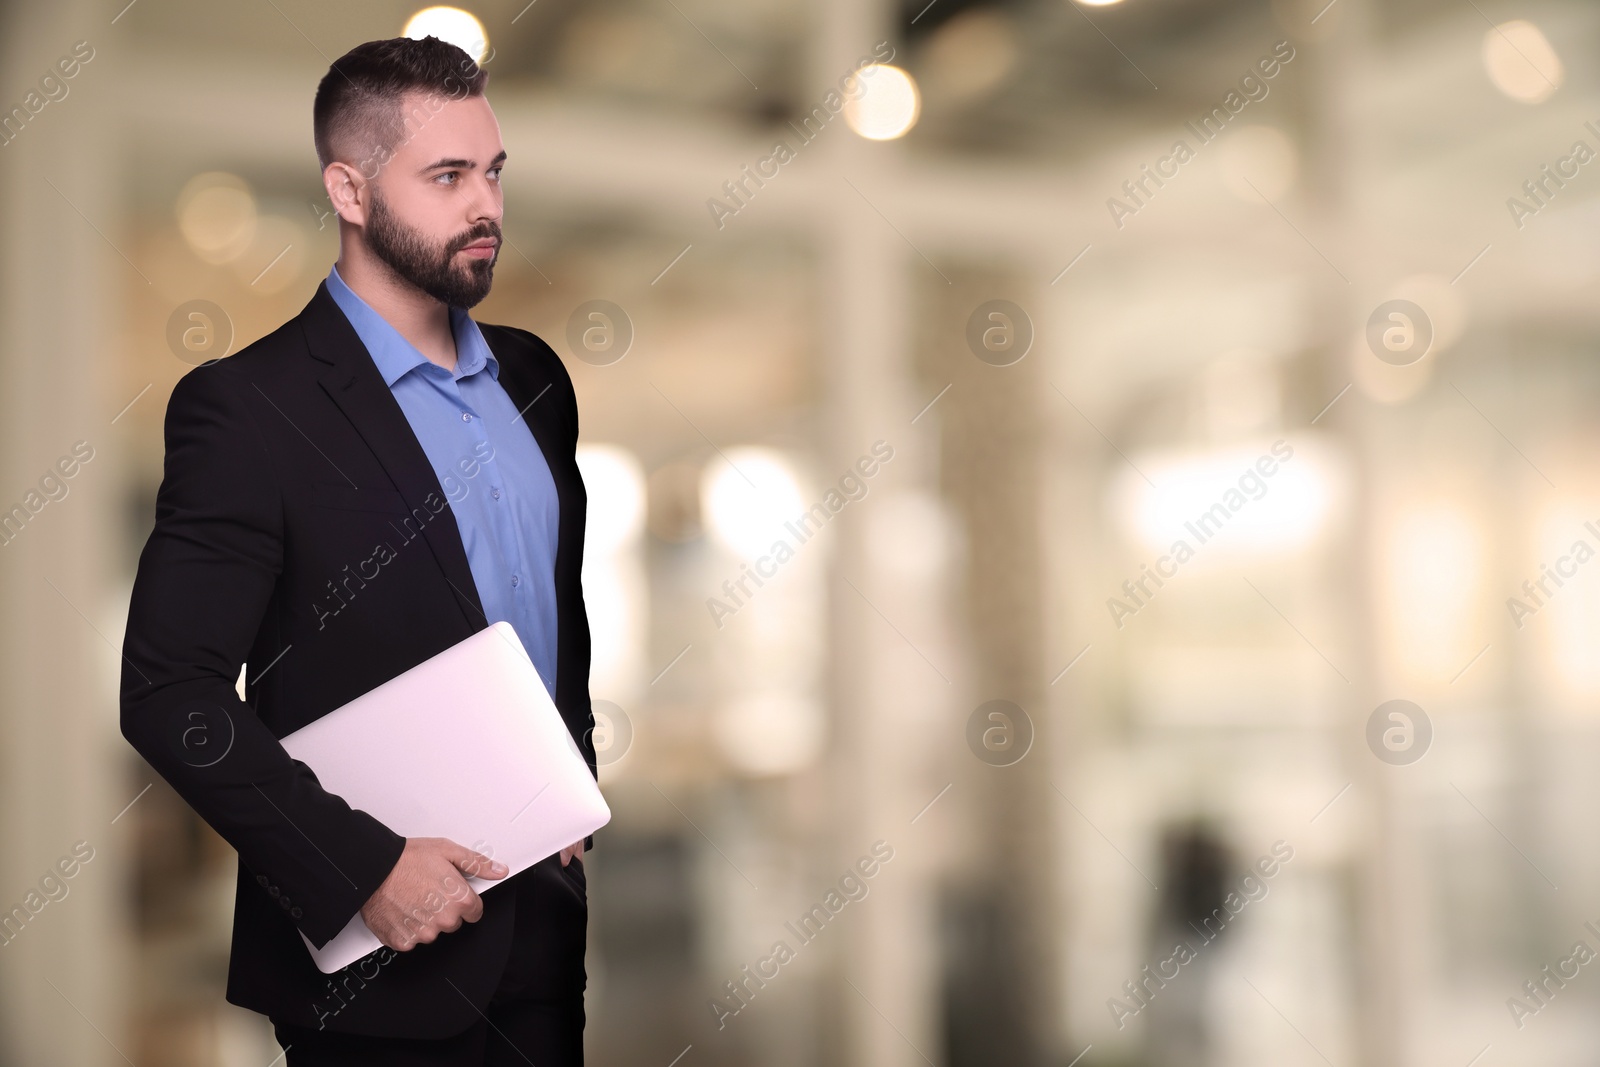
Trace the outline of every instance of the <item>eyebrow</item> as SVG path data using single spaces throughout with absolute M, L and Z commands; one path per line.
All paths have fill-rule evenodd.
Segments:
M 476 168 L 476 162 L 460 158 L 445 158 L 436 161 L 424 167 L 420 168 L 419 173 L 426 173 L 430 171 L 446 168 L 471 170 Z M 507 152 L 502 149 L 489 163 L 490 168 L 496 166 L 506 161 Z

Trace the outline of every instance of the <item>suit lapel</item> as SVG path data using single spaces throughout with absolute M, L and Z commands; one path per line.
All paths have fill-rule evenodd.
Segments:
M 571 447 L 562 450 L 563 438 L 558 425 L 560 409 L 552 393 L 553 381 L 544 366 L 513 348 L 515 341 L 509 333 L 491 325 L 479 324 L 481 332 L 499 363 L 498 382 L 512 402 L 537 442 L 557 487 L 559 506 L 568 506 L 565 470 L 573 458 Z
M 300 316 L 310 354 L 328 366 L 320 376 L 321 385 L 372 450 L 413 514 L 423 523 L 423 535 L 442 572 L 453 587 L 456 600 L 472 632 L 488 626 L 456 521 L 433 468 L 405 415 L 347 317 L 333 299 L 324 280 Z M 436 511 L 428 505 L 429 499 L 442 506 Z

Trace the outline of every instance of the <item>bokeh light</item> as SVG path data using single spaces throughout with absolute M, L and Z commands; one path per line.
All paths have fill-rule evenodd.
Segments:
M 891 140 L 905 135 L 917 122 L 921 106 L 919 90 L 911 75 L 899 67 L 885 64 L 871 64 L 861 70 L 859 75 L 867 89 L 859 96 L 845 99 L 844 115 L 851 128 L 862 137 L 873 140 Z
M 783 455 L 774 450 L 756 447 L 736 447 L 724 450 L 724 457 L 707 468 L 702 480 L 702 511 L 712 532 L 720 543 L 738 555 L 753 558 L 767 552 L 774 540 L 782 534 L 782 523 L 797 516 L 805 507 L 795 471 Z
M 1483 60 L 1491 81 L 1505 95 L 1522 103 L 1535 104 L 1547 99 L 1559 88 L 1564 79 L 1564 67 L 1552 44 L 1537 26 L 1525 20 L 1513 20 L 1495 26 L 1486 32 L 1483 39 Z
M 249 248 L 255 236 L 257 220 L 256 199 L 249 183 L 232 173 L 212 171 L 195 175 L 184 186 L 177 199 L 176 214 L 180 231 L 194 253 L 210 264 L 221 264 L 234 260 Z
M 444 4 L 426 8 L 413 14 L 405 24 L 401 35 L 416 39 L 432 36 L 462 48 L 477 62 L 482 63 L 489 51 L 486 29 L 477 17 L 462 9 Z

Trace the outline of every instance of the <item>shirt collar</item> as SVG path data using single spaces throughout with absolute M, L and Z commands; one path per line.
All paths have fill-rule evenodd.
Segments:
M 392 388 L 396 381 L 417 366 L 434 364 L 344 282 L 335 265 L 331 269 L 326 281 L 330 294 L 345 314 L 379 370 L 386 384 Z M 450 306 L 449 314 L 457 351 L 457 362 L 453 378 L 459 380 L 488 367 L 491 377 L 498 381 L 498 362 L 476 323 L 462 307 Z

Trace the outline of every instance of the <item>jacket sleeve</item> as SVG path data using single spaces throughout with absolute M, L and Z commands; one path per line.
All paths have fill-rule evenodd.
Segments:
M 248 388 L 222 363 L 192 369 L 175 386 L 166 412 L 164 474 L 157 496 L 155 525 L 139 559 L 124 639 L 120 694 L 121 733 L 190 806 L 236 850 L 241 860 L 315 946 L 322 947 L 359 911 L 398 861 L 406 838 L 322 788 L 310 768 L 292 757 L 236 691 L 236 680 L 267 612 L 283 562 L 282 501 L 265 440 L 241 393 Z

